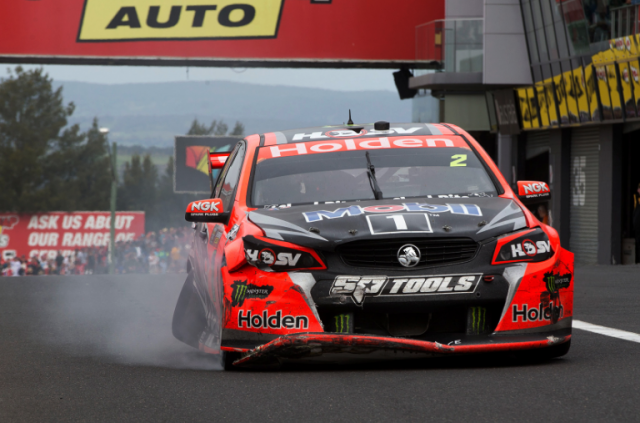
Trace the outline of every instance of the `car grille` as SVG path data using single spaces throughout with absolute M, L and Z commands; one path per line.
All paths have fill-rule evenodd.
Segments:
M 419 238 L 411 238 L 407 239 L 381 239 L 354 241 L 340 246 L 336 251 L 346 264 L 357 267 L 392 268 L 407 269 L 398 263 L 397 254 L 398 250 L 405 244 L 413 244 L 421 250 L 421 258 L 419 264 L 415 267 L 439 265 L 467 261 L 474 257 L 478 248 L 478 243 L 469 238 L 433 238 L 429 239 Z

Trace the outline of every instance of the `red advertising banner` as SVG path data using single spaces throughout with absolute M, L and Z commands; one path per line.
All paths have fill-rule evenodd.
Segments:
M 111 220 L 109 212 L 48 212 L 33 214 L 0 213 L 0 253 L 4 259 L 15 256 L 23 256 L 30 257 L 37 254 L 40 258 L 43 254 L 53 259 L 59 249 L 66 256 L 76 249 L 107 246 L 109 241 L 110 225 Z M 132 241 L 145 233 L 145 212 L 116 212 L 116 241 Z
M 0 24 L 3 35 L 0 39 L 0 62 L 137 64 L 179 64 L 217 66 L 254 66 L 397 67 L 402 64 L 411 64 L 415 67 L 428 67 L 436 64 L 417 60 L 416 45 L 416 26 L 444 18 L 444 0 L 405 0 L 394 2 L 386 0 L 234 0 L 80 0 L 35 1 L 16 0 L 3 2 Z

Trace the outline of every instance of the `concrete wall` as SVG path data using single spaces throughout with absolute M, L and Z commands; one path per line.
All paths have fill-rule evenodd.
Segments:
M 531 85 L 532 81 L 530 65 L 519 0 L 484 0 L 484 51 L 483 84 L 514 84 Z
M 473 18 L 483 17 L 483 0 L 445 0 L 445 19 Z
M 600 130 L 599 179 L 598 214 L 599 227 L 598 232 L 598 264 L 622 264 L 622 241 L 620 223 L 622 219 L 621 205 L 622 201 L 622 125 L 601 125 Z
M 474 95 L 459 95 L 449 94 L 445 97 L 444 104 L 444 122 L 455 124 L 468 131 L 488 131 L 490 128 L 486 99 L 484 94 Z
M 570 230 L 570 212 L 571 190 L 570 180 L 571 166 L 571 133 L 569 129 L 550 130 L 550 163 L 552 174 L 550 185 L 552 196 L 551 207 L 552 225 L 558 232 L 560 236 L 561 244 L 564 248 L 569 248 Z

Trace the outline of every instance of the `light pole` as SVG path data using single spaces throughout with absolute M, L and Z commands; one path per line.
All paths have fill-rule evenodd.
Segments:
M 115 214 L 116 208 L 117 184 L 117 145 L 114 141 L 110 152 L 111 182 L 110 213 L 111 211 L 110 226 L 110 239 L 108 249 L 109 254 L 108 258 L 109 268 L 109 274 L 115 274 L 115 222 L 116 218 Z M 109 128 L 100 128 L 99 130 L 106 138 L 109 132 Z

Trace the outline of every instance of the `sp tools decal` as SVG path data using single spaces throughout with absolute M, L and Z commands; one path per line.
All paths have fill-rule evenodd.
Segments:
M 85 0 L 85 4 L 78 36 L 78 42 L 150 40 L 244 39 L 249 38 L 276 38 L 284 0 L 244 0 L 240 2 L 229 0 L 99 0 Z
M 278 310 L 275 314 L 269 315 L 267 310 L 265 310 L 260 314 L 253 314 L 251 310 L 247 310 L 245 315 L 245 310 L 239 310 L 238 315 L 238 328 L 257 329 L 308 329 L 309 325 L 309 318 L 306 316 L 294 316 L 290 315 L 282 316 L 282 310 Z
M 259 286 L 252 284 L 248 284 L 246 280 L 242 281 L 238 280 L 231 285 L 232 289 L 231 297 L 232 301 L 231 306 L 234 307 L 243 305 L 246 299 L 265 299 L 270 295 L 274 288 L 275 287 L 269 285 Z
M 482 211 L 476 204 L 450 204 L 442 205 L 422 203 L 405 203 L 401 205 L 379 205 L 364 207 L 356 205 L 340 208 L 333 211 L 322 210 L 302 213 L 307 222 L 313 222 L 320 221 L 324 219 L 335 219 L 347 216 L 358 216 L 367 213 L 393 213 L 401 211 L 416 212 L 426 212 L 434 214 L 448 212 L 455 214 L 478 216 L 482 216 Z M 419 232 L 431 232 L 431 228 L 427 218 L 425 225 L 421 225 Z M 373 226 L 371 227 L 372 233 L 374 232 Z M 396 222 L 396 227 L 399 226 Z
M 482 274 L 472 274 L 470 275 L 448 275 L 413 277 L 409 278 L 401 277 L 371 276 L 337 276 L 330 290 L 330 296 L 340 296 L 349 295 L 355 303 L 361 305 L 366 297 L 385 296 L 408 296 L 431 295 L 465 293 L 474 293 Z

